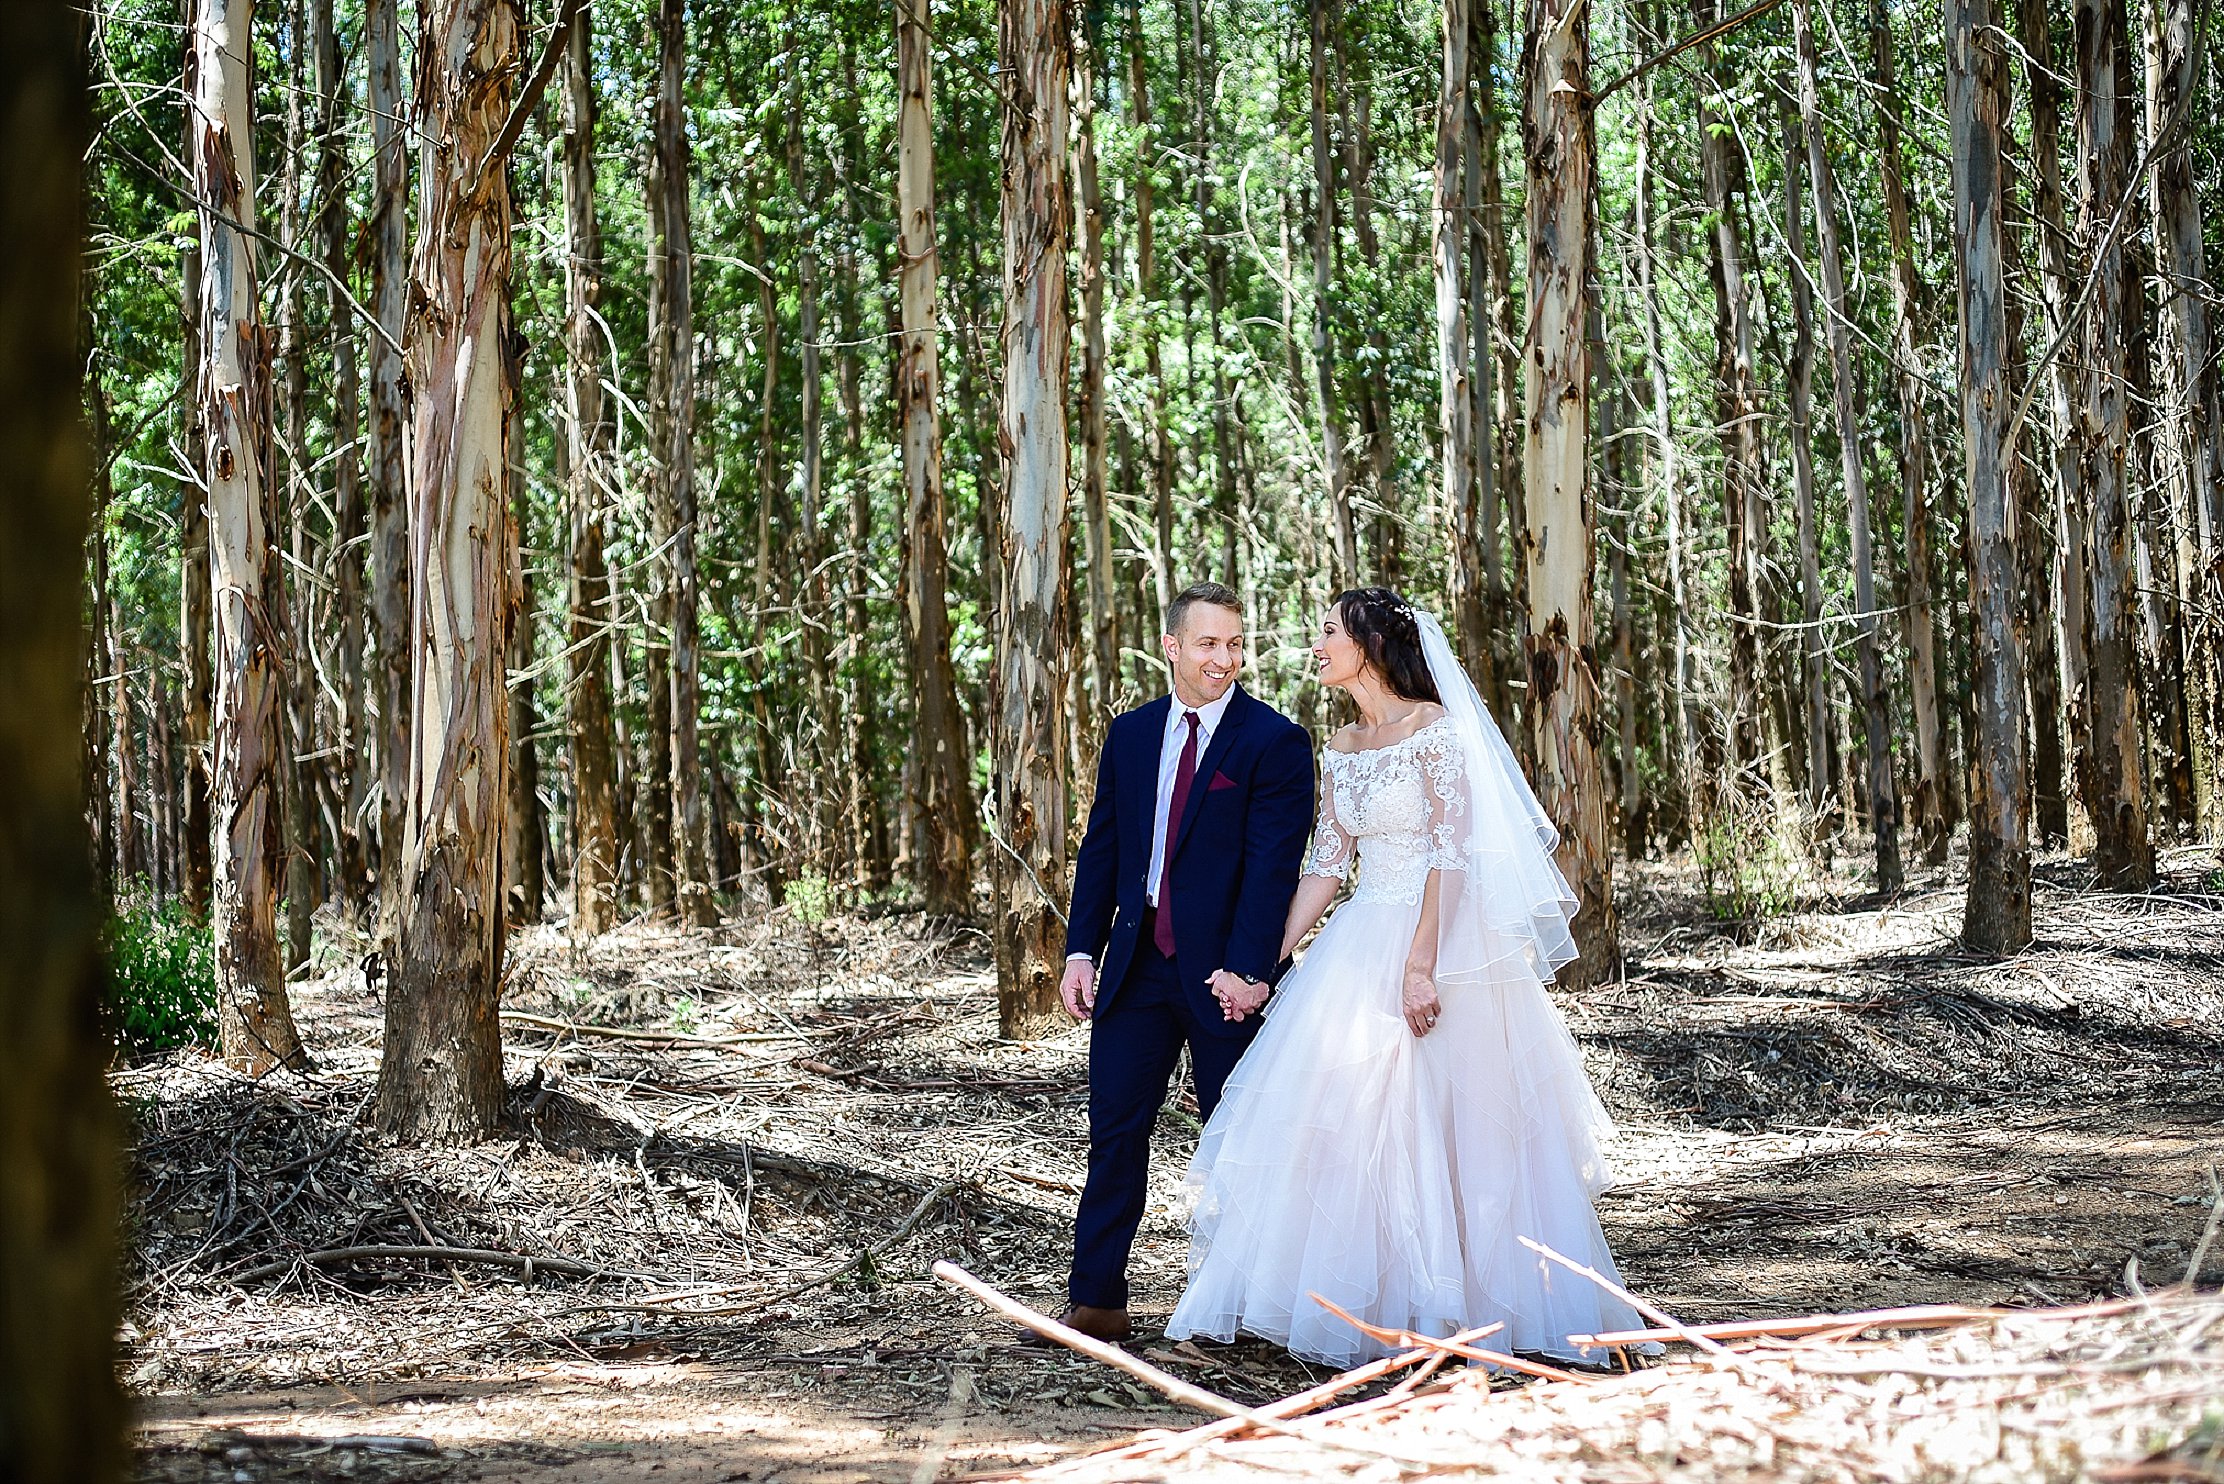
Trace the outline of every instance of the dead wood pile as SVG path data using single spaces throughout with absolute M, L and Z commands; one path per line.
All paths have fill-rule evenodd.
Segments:
M 1563 1484 L 1769 1480 L 1862 1484 L 1872 1481 L 2182 1481 L 2193 1484 L 2224 1480 L 2224 1293 L 2181 1290 L 2072 1308 L 2002 1312 L 1940 1331 L 1908 1333 L 1854 1326 L 1795 1336 L 1743 1338 L 1631 1374 L 1525 1381 L 1479 1367 L 1302 1418 L 1281 1410 L 1278 1430 L 1232 1418 L 1059 1463 L 1024 1477 L 1067 1484 L 1302 1478 L 1379 1482 L 1419 1477 L 1535 1480 Z M 1404 1357 L 1415 1374 L 1443 1357 L 1424 1345 Z

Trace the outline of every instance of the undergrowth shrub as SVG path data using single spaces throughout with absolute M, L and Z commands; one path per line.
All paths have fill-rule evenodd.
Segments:
M 1693 833 L 1693 846 L 1701 882 L 1710 912 L 1720 921 L 1752 924 L 1793 910 L 1808 858 L 1802 822 L 1784 818 L 1767 792 L 1723 789 L 1702 814 Z
M 112 1034 L 128 1050 L 147 1053 L 182 1045 L 214 1046 L 218 1038 L 212 928 L 194 919 L 179 901 L 160 901 L 142 890 L 121 895 L 103 934 L 110 969 L 108 1012 Z

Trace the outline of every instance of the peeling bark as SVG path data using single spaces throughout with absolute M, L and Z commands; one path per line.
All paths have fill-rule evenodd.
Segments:
M 1002 128 L 1004 273 L 1003 390 L 1000 442 L 1006 459 L 1001 544 L 1003 599 L 995 618 L 996 662 L 992 705 L 998 841 L 991 869 L 1001 1032 L 1010 1038 L 1032 1034 L 1058 1015 L 1057 981 L 1063 966 L 1062 903 L 1067 873 L 1066 711 L 1064 695 L 1068 448 L 1064 418 L 1069 336 L 1066 312 L 1067 196 L 1064 163 L 1071 44 L 1061 0 L 1005 0 L 999 16 L 999 65 L 1006 89 Z
M 1590 353 L 1585 331 L 1592 237 L 1591 208 L 1596 162 L 1592 115 L 1587 105 L 1589 49 L 1587 0 L 1528 0 L 1522 62 L 1530 326 L 1524 361 L 1526 526 L 1523 541 L 1528 584 L 1527 703 L 1538 796 L 1561 835 L 1557 858 L 1579 901 L 1573 928 L 1579 957 L 1561 970 L 1561 981 L 1573 988 L 1603 982 L 1619 970 L 1618 926 L 1612 894 L 1607 792 L 1600 754 L 1600 674 L 1592 643 L 1596 514 L 1589 468 Z
M 1961 406 L 1969 503 L 1968 570 L 1971 590 L 1976 728 L 1971 740 L 1970 865 L 1962 941 L 1975 952 L 2016 953 L 2031 942 L 2031 896 L 2023 661 L 2015 617 L 2015 521 L 2009 498 L 2007 427 L 2014 392 L 2009 385 L 2001 222 L 2004 199 L 2004 137 L 2008 97 L 1997 0 L 1944 0 L 1946 89 L 1951 137 L 1954 231 L 1960 303 Z
M 497 1009 L 505 938 L 500 894 L 508 720 L 503 671 L 509 621 L 508 377 L 503 364 L 510 330 L 510 201 L 506 168 L 488 155 L 507 115 L 520 44 L 515 0 L 442 0 L 426 16 L 421 84 L 421 224 L 411 280 L 410 381 L 415 390 L 410 487 L 412 726 L 402 863 L 404 890 L 386 1006 L 385 1044 L 374 1108 L 379 1125 L 409 1141 L 473 1140 L 491 1134 L 500 1122 L 504 1092 Z
M 275 648 L 284 595 L 270 526 L 271 338 L 261 318 L 254 241 L 243 229 L 256 221 L 249 56 L 253 31 L 252 0 L 202 0 L 194 15 L 185 87 L 192 102 L 191 161 L 201 202 L 200 390 L 204 428 L 214 634 L 213 769 L 213 915 L 220 1037 L 226 1062 L 252 1075 L 308 1063 L 292 1021 L 280 959 L 276 915 L 281 852 L 280 678 Z
M 2132 624 L 2135 595 L 2128 458 L 2130 440 L 2127 329 L 2137 301 L 2128 279 L 2123 231 L 2103 240 L 2127 190 L 2133 137 L 2125 0 L 2079 0 L 2076 9 L 2078 77 L 2079 241 L 2095 285 L 2079 327 L 2082 366 L 2073 438 L 2090 515 L 2089 683 L 2084 692 L 2090 743 L 2079 768 L 2079 791 L 2095 831 L 2094 865 L 2102 882 L 2115 890 L 2144 891 L 2154 882 L 2154 848 L 2147 823 L 2142 704 Z
M 915 0 L 896 0 L 899 79 L 899 198 L 901 334 L 896 378 L 905 488 L 905 511 L 901 595 L 918 731 L 918 808 L 928 855 L 917 871 L 929 913 L 972 917 L 971 781 L 950 653 L 950 626 L 946 598 L 946 509 L 942 473 L 936 297 L 939 262 L 934 187 L 931 38 Z

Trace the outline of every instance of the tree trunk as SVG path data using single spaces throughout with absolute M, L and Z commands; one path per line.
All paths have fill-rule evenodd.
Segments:
M 1916 776 L 1911 805 L 1912 822 L 1930 864 L 1942 864 L 1947 846 L 1946 767 L 1940 718 L 1937 640 L 1931 593 L 1932 565 L 1928 484 L 1929 432 L 1924 404 L 1925 384 L 1916 326 L 1919 291 L 1896 105 L 1879 107 L 1879 160 L 1891 253 L 1894 314 L 1893 358 L 1899 422 L 1897 456 L 1902 488 L 1906 612 L 1904 626 L 1916 737 Z M 1869 12 L 1873 75 L 1879 99 L 1898 99 L 1891 19 L 1885 0 L 1870 0 Z
M 1617 973 L 1620 958 L 1611 877 L 1607 794 L 1600 759 L 1600 676 L 1592 644 L 1595 512 L 1589 472 L 1588 425 L 1591 370 L 1585 325 L 1592 236 L 1590 214 L 1596 157 L 1588 97 L 1589 19 L 1583 0 L 1528 0 L 1522 64 L 1530 317 L 1524 398 L 1525 553 L 1530 609 L 1526 652 L 1529 693 L 1526 709 L 1535 750 L 1537 793 L 1561 836 L 1556 859 L 1579 899 L 1573 925 L 1579 957 L 1560 972 L 1569 987 L 1596 985 Z
M 1336 393 L 1333 263 L 1336 236 L 1335 169 L 1329 141 L 1326 106 L 1328 9 L 1331 0 L 1309 0 L 1311 145 L 1315 182 L 1315 205 L 1312 254 L 1314 292 L 1312 346 L 1320 403 L 1334 558 L 1333 587 L 1340 590 L 1359 584 L 1356 525 L 1351 503 L 1349 461 L 1344 442 L 1344 424 Z
M 1708 270 L 1716 304 L 1716 412 L 1724 467 L 1723 486 L 1728 553 L 1730 667 L 1729 730 L 1731 757 L 1740 791 L 1767 786 L 1759 625 L 1761 493 L 1760 409 L 1755 374 L 1754 338 L 1743 266 L 1735 199 L 1740 189 L 1738 146 L 1729 124 L 1704 96 L 1699 109 L 1704 198 L 1712 221 Z M 1694 0 L 1694 21 L 1703 29 L 1721 20 L 1719 0 Z M 1711 45 L 1701 48 L 1709 80 L 1715 79 L 1717 66 Z
M 1481 198 L 1479 221 L 1488 307 L 1477 326 L 1478 338 L 1489 341 L 1492 364 L 1488 377 L 1492 408 L 1488 420 L 1496 441 L 1476 453 L 1491 462 L 1494 491 L 1503 499 L 1510 547 L 1515 533 L 1526 529 L 1525 494 L 1519 464 L 1525 435 L 1516 401 L 1522 391 L 1521 336 L 1516 324 L 1510 246 L 1512 230 L 1505 204 L 1501 158 L 1502 112 L 1496 85 L 1498 49 L 1497 0 L 1471 0 L 1476 18 L 1478 158 Z M 1500 590 L 1491 615 L 1492 638 L 1511 662 L 1499 669 L 1497 693 L 1486 697 L 1503 723 L 1511 728 L 1515 747 L 1527 753 L 1529 728 L 1514 726 L 1513 678 L 1518 669 L 1521 639 L 1528 612 L 1526 564 L 1512 558 L 1508 575 L 1511 591 Z
M 844 565 L 844 626 L 848 647 L 844 700 L 844 727 L 848 758 L 847 829 L 858 883 L 869 892 L 884 888 L 888 878 L 887 834 L 877 781 L 879 695 L 874 670 L 869 604 L 873 519 L 873 483 L 864 451 L 865 427 L 859 348 L 864 339 L 856 250 L 855 181 L 845 179 L 844 218 L 847 239 L 840 259 L 842 320 L 839 378 L 845 421 L 845 443 L 849 466 L 848 557 Z M 900 308 L 885 322 L 900 325 Z
M 583 936 L 604 933 L 616 925 L 619 855 L 609 673 L 611 610 L 602 513 L 613 492 L 613 427 L 605 409 L 600 375 L 605 330 L 601 321 L 602 257 L 595 191 L 595 123 L 591 7 L 583 7 L 573 19 L 564 67 L 563 135 L 566 242 L 569 569 L 569 741 L 573 798 L 572 932 Z
M 286 910 L 285 972 L 297 975 L 310 963 L 318 880 L 316 685 L 314 588 L 306 576 L 320 566 L 312 520 L 318 501 L 310 473 L 302 273 L 284 272 L 277 331 L 279 360 L 284 369 L 279 448 L 285 470 L 284 481 L 273 481 L 268 494 L 273 530 L 282 523 L 287 534 L 294 577 L 291 594 L 268 615 L 281 639 L 278 649 L 285 692 L 284 756 L 280 772 L 286 796 L 283 900 Z M 306 148 L 303 6 L 296 5 L 288 16 L 286 41 L 289 64 L 281 170 L 279 239 L 289 254 L 309 246 L 302 219 L 300 188 Z
M 543 853 L 547 822 L 540 802 L 535 684 L 535 595 L 529 563 L 530 499 L 523 462 L 524 442 L 522 343 L 513 337 L 508 354 L 507 479 L 511 598 L 506 663 L 510 678 L 507 686 L 510 757 L 506 778 L 506 831 L 503 880 L 509 925 L 529 925 L 541 922 L 546 892 Z
M 118 1124 L 104 1076 L 112 1051 L 100 1031 L 105 976 L 98 938 L 106 907 L 87 847 L 82 767 L 89 464 L 80 406 L 85 360 L 81 337 L 82 176 L 88 133 L 84 11 L 60 0 L 21 0 L 0 9 L 0 121 L 13 151 L 0 224 L 0 446 L 11 472 L 8 497 L 0 500 L 0 720 L 9 805 L 0 815 L 0 1066 L 0 1273 L 7 1276 L 0 1321 L 0 1476 L 16 1484 L 107 1484 L 119 1475 L 127 1416 L 115 1372 L 120 1222 Z
M 1978 953 L 2013 954 L 2032 941 L 2023 662 L 2015 620 L 2014 519 L 2009 507 L 2007 427 L 2014 399 L 2009 385 L 2001 226 L 2007 81 L 1996 0 L 1945 0 L 1946 96 L 1951 135 L 1954 241 L 1960 301 L 1961 407 L 1969 504 L 1967 553 L 1971 598 L 1977 728 L 1972 740 L 1969 879 L 1962 941 Z
M 1807 750 L 1806 807 L 1818 822 L 1836 812 L 1831 794 L 1836 774 L 1830 677 L 1823 631 L 1823 601 L 1819 543 L 1814 506 L 1812 387 L 1815 356 L 1812 301 L 1801 196 L 1802 145 L 1798 118 L 1789 100 L 1781 100 L 1786 150 L 1784 166 L 1784 227 L 1794 334 L 1789 359 L 1790 447 L 1793 455 L 1796 529 L 1799 552 L 1802 625 L 1799 634 Z
M 1890 747 L 1891 721 L 1877 634 L 1877 602 L 1869 501 L 1862 459 L 1862 415 L 1839 230 L 1835 182 L 1826 151 L 1819 104 L 1818 71 L 1809 0 L 1795 0 L 1795 24 L 1799 71 L 1799 103 L 1816 213 L 1841 460 L 1855 583 L 1856 651 L 1863 716 L 1869 816 L 1875 840 L 1877 890 L 1896 892 L 1903 882 L 1898 836 L 1899 800 Z
M 2093 287 L 2080 325 L 2081 386 L 2074 440 L 2091 517 L 2089 683 L 2085 690 L 2090 746 L 2079 772 L 2080 793 L 2095 830 L 2094 864 L 2102 884 L 2120 891 L 2144 891 L 2154 882 L 2154 847 L 2148 831 L 2141 696 L 2132 621 L 2136 586 L 2132 556 L 2126 334 L 2136 301 L 2126 270 L 2123 231 L 2108 232 L 2128 189 L 2133 132 L 2125 0 L 2080 0 L 2076 8 L 2080 257 L 2090 265 Z
M 198 241 L 181 247 L 182 356 L 181 361 L 181 418 L 186 463 L 197 481 L 182 501 L 179 639 L 182 681 L 180 738 L 183 750 L 184 840 L 183 899 L 193 918 L 205 921 L 212 907 L 211 806 L 211 708 L 214 683 L 210 647 L 213 618 L 210 579 L 209 523 L 205 492 L 197 485 L 206 466 L 199 378 L 205 362 L 200 333 L 202 279 Z
M 950 651 L 950 626 L 945 593 L 947 570 L 936 310 L 938 255 L 934 184 L 931 35 L 914 0 L 897 0 L 899 91 L 900 336 L 897 384 L 905 492 L 902 597 L 917 729 L 918 804 L 928 856 L 916 871 L 928 912 L 942 916 L 972 917 L 971 779 Z
M 1066 885 L 1067 817 L 1063 675 L 1066 626 L 1061 607 L 1068 547 L 1067 444 L 1064 420 L 1068 354 L 1065 277 L 1067 204 L 1063 164 L 1070 57 L 1063 5 L 1050 0 L 1005 0 L 999 16 L 999 65 L 1006 90 L 1002 129 L 1005 316 L 1001 440 L 1006 453 L 1002 539 L 1003 599 L 995 618 L 996 662 L 993 704 L 998 847 L 991 858 L 1001 1034 L 1011 1038 L 1034 1034 L 1058 1013 L 1057 984 L 1064 956 L 1060 912 Z
M 2187 522 L 2193 533 L 2192 570 L 2186 580 L 2194 622 L 2185 636 L 2195 787 L 2200 827 L 2212 837 L 2224 830 L 2224 377 L 2217 364 L 2210 311 L 2213 293 L 2205 257 L 2202 205 L 2193 166 L 2192 121 L 2182 116 L 2195 106 L 2197 53 L 2193 0 L 2152 0 L 2146 8 L 2148 137 L 2159 138 L 2149 182 L 2156 250 L 2169 324 L 2166 384 L 2173 416 L 2169 454 L 2182 469 Z
M 1652 96 L 1650 79 L 1637 82 L 1637 216 L 1635 241 L 1643 317 L 1645 354 L 1651 379 L 1653 444 L 1655 477 L 1663 503 L 1669 598 L 1668 622 L 1673 626 L 1672 667 L 1677 780 L 1686 826 L 1698 810 L 1701 779 L 1697 750 L 1702 729 L 1698 713 L 1696 656 L 1692 647 L 1684 530 L 1673 400 L 1665 343 L 1654 237 L 1656 222 L 1651 155 Z
M 1495 0 L 1442 0 L 1443 40 L 1437 110 L 1436 150 L 1433 180 L 1432 256 L 1436 311 L 1441 508 L 1452 548 L 1450 582 L 1456 636 L 1464 626 L 1460 616 L 1473 602 L 1481 587 L 1472 470 L 1472 416 L 1466 281 L 1464 271 L 1466 173 L 1464 155 L 1468 117 L 1470 11 L 1474 4 L 1490 5 Z
M 1469 58 L 1470 87 L 1465 124 L 1464 198 L 1466 250 L 1465 287 L 1471 348 L 1469 469 L 1463 514 L 1467 530 L 1453 567 L 1459 590 L 1452 604 L 1462 653 L 1466 657 L 1485 702 L 1497 716 L 1505 717 L 1505 668 L 1496 644 L 1505 588 L 1500 545 L 1502 491 L 1497 481 L 1494 368 L 1490 331 L 1489 234 L 1498 228 L 1483 216 L 1483 112 L 1497 108 L 1492 73 L 1496 63 L 1495 0 L 1483 0 L 1472 7 Z
M 668 631 L 669 751 L 674 889 L 681 921 L 703 927 L 718 920 L 708 875 L 699 732 L 700 686 L 696 491 L 694 477 L 694 362 L 690 156 L 684 91 L 687 37 L 685 0 L 661 0 L 659 15 L 659 70 L 647 195 L 651 254 L 649 328 L 653 500 L 669 545 L 662 610 Z
M 420 226 L 411 282 L 410 384 L 415 390 L 410 491 L 413 711 L 420 725 L 410 759 L 403 858 L 404 898 L 386 1004 L 386 1035 L 374 1113 L 381 1126 L 406 1140 L 470 1140 L 492 1134 L 501 1119 L 504 1089 L 497 1008 L 504 942 L 500 895 L 508 721 L 502 673 L 508 604 L 506 347 L 510 328 L 510 201 L 505 162 L 489 158 L 509 108 L 520 42 L 513 0 L 443 0 L 425 16 Z
M 1082 502 L 1085 550 L 1089 568 L 1090 670 L 1093 716 L 1075 733 L 1098 738 L 1109 722 L 1118 685 L 1118 646 L 1115 625 L 1113 554 L 1108 485 L 1107 350 L 1104 317 L 1104 211 L 1098 179 L 1095 83 L 1098 55 L 1097 35 L 1089 31 L 1080 6 L 1072 14 L 1077 29 L 1074 98 L 1078 112 L 1072 148 L 1078 222 L 1081 228 L 1080 285 L 1083 325 L 1077 411 L 1083 450 Z
M 819 509 L 823 491 L 824 383 L 820 339 L 821 286 L 815 236 L 822 192 L 815 168 L 807 185 L 803 157 L 801 111 L 791 112 L 788 139 L 789 172 L 799 206 L 797 266 L 800 397 L 799 466 L 793 483 L 798 505 L 802 576 L 799 585 L 800 644 L 810 699 L 811 725 L 791 734 L 790 742 L 807 760 L 806 766 L 823 776 L 827 760 L 823 728 L 833 704 L 825 641 L 824 543 Z M 828 791 L 811 788 L 801 802 L 800 851 L 813 870 L 825 873 L 831 822 Z
M 378 716 L 378 936 L 389 959 L 393 952 L 394 917 L 402 908 L 403 811 L 407 794 L 412 733 L 411 580 L 404 426 L 410 414 L 409 389 L 401 346 L 408 304 L 409 136 L 400 83 L 399 0 L 364 0 L 368 108 L 371 115 L 374 177 L 371 220 L 372 311 L 378 331 L 370 338 L 370 460 L 369 471 L 371 614 L 378 658 L 371 692 Z
M 2064 694 L 2072 757 L 2088 752 L 2083 696 L 2089 673 L 2085 643 L 2087 596 L 2083 486 L 2071 425 L 2075 379 L 2073 355 L 2058 353 L 2049 369 L 2047 443 L 2052 447 L 2052 561 L 2048 575 L 2050 622 L 2058 641 L 2058 692 Z M 2060 162 L 2061 86 L 2053 57 L 2047 0 L 2018 0 L 2018 40 L 2025 59 L 2028 110 L 2031 121 L 2033 214 L 2044 309 L 2044 337 L 2052 345 L 2064 332 L 2071 301 L 2079 286 L 2070 263 Z M 2059 789 L 2038 794 L 2036 822 L 2040 840 L 2057 845 L 2068 841 L 2068 800 Z M 2063 716 L 2046 724 L 2058 729 Z
M 1146 42 L 1143 36 L 1140 0 L 1129 0 L 1127 29 L 1130 103 L 1136 135 L 1135 151 L 1138 165 L 1135 189 L 1138 321 L 1144 356 L 1148 417 L 1145 439 L 1151 461 L 1153 518 L 1156 537 L 1156 598 L 1162 616 L 1176 591 L 1173 548 L 1173 449 L 1166 428 L 1165 391 L 1156 308 L 1154 213 L 1154 173 L 1157 163 L 1149 101 Z
M 221 1041 L 226 1062 L 255 1076 L 280 1065 L 307 1066 L 286 995 L 276 925 L 280 857 L 280 689 L 272 620 L 283 611 L 283 590 L 268 522 L 270 454 L 269 338 L 261 319 L 253 239 L 242 229 L 255 223 L 251 82 L 247 63 L 253 31 L 252 0 L 202 0 L 195 13 L 186 89 L 195 107 L 192 146 L 203 264 L 199 336 L 204 360 L 198 376 L 206 447 L 215 665 L 213 799 L 215 961 Z
M 319 232 L 325 266 L 331 277 L 326 293 L 333 346 L 333 388 L 335 620 L 341 696 L 339 749 L 334 772 L 345 781 L 345 801 L 340 815 L 337 862 L 340 896 L 347 912 L 360 912 L 368 904 L 370 869 L 366 831 L 371 794 L 369 769 L 364 764 L 365 625 L 361 539 L 365 531 L 358 371 L 352 310 L 340 286 L 346 282 L 353 259 L 348 198 L 344 185 L 347 145 L 343 112 L 350 107 L 344 62 L 334 21 L 332 0 L 313 0 L 312 29 L 318 111 L 318 172 Z

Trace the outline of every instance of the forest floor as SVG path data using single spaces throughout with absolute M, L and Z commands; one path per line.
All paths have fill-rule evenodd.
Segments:
M 635 928 L 581 944 L 548 927 L 518 937 L 505 1012 L 513 1129 L 503 1140 L 460 1150 L 399 1149 L 360 1124 L 376 1077 L 381 1006 L 337 931 L 294 1006 L 319 1068 L 251 1084 L 183 1054 L 118 1071 L 137 1132 L 126 1377 L 138 1400 L 141 1480 L 927 1481 L 1055 1460 L 1197 1419 L 1089 1360 L 1016 1345 L 1009 1326 L 926 1275 L 945 1256 L 1020 1299 L 1056 1312 L 1085 1144 L 1085 1031 L 1000 1043 L 984 939 L 909 915 L 802 922 L 778 909 L 697 934 Z M 2068 860 L 2041 862 L 2036 945 L 2005 964 L 1957 952 L 1958 874 L 1935 871 L 1888 905 L 1825 876 L 1793 911 L 1746 931 L 1712 920 L 1688 863 L 1638 864 L 1623 880 L 1627 981 L 1560 1001 L 1621 1132 L 1612 1152 L 1624 1179 L 1600 1210 L 1629 1286 L 1689 1322 L 1933 1302 L 2046 1307 L 2180 1280 L 2208 1219 L 2224 1151 L 2224 876 L 2212 851 L 2179 851 L 2152 896 L 2102 896 Z M 1168 1108 L 1134 1279 L 1143 1354 L 1228 1397 L 1262 1403 L 1323 1378 L 1267 1346 L 1171 1347 L 1154 1333 L 1178 1293 L 1185 1247 L 1168 1198 L 1198 1126 L 1187 1105 Z M 462 1262 L 338 1248 L 472 1248 Z

